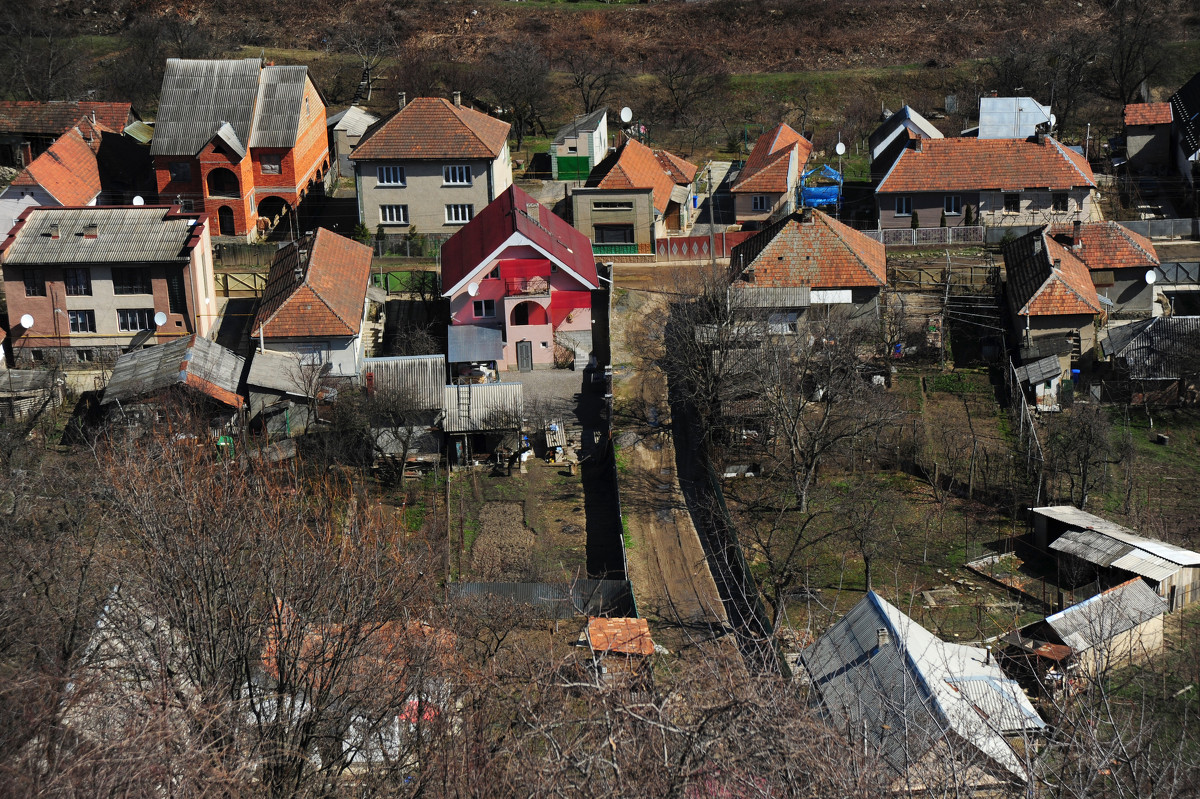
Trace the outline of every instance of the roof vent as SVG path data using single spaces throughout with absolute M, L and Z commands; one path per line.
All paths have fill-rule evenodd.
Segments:
M 885 627 L 877 628 L 877 648 L 881 649 L 887 646 L 891 642 L 890 631 Z
M 60 227 L 59 223 L 55 222 L 50 224 L 49 229 L 51 239 L 60 239 Z
M 94 239 L 98 238 L 98 224 L 94 223 L 88 223 L 83 230 L 83 236 L 87 239 Z
M 454 104 L 457 108 L 462 106 L 462 95 L 461 91 L 454 91 L 452 95 Z

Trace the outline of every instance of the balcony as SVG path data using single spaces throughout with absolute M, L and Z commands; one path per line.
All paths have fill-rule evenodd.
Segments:
M 549 279 L 541 277 L 533 277 L 529 278 L 505 278 L 505 297 L 520 296 L 545 296 L 549 294 Z

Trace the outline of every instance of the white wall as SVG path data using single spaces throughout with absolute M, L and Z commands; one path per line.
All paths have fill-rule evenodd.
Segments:
M 10 185 L 0 192 L 0 237 L 6 236 L 14 225 L 17 219 L 26 208 L 37 206 L 61 206 L 50 194 L 39 187 L 15 187 Z

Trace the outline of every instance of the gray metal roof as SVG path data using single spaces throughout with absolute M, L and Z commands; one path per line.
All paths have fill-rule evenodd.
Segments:
M 365 111 L 357 106 L 350 106 L 342 111 L 327 117 L 327 127 L 337 130 L 345 131 L 350 137 L 361 136 L 369 126 L 380 120 L 378 117 Z
M 1104 353 L 1123 359 L 1131 380 L 1175 380 L 1188 371 L 1195 372 L 1200 361 L 1200 316 L 1174 316 L 1157 318 L 1114 328 L 1102 345 Z
M 248 145 L 253 148 L 290 148 L 295 144 L 298 133 L 307 76 L 307 66 L 268 66 L 262 69 L 252 134 Z
M 577 137 L 578 135 L 595 131 L 607 114 L 607 107 L 603 107 L 591 113 L 577 116 L 570 122 L 564 125 L 557 131 L 553 140 L 554 145 L 562 145 L 568 137 Z
M 3 258 L 6 264 L 42 264 L 162 262 L 187 260 L 191 252 L 187 247 L 194 233 L 195 215 L 175 215 L 163 206 L 109 207 L 98 206 L 85 208 L 53 208 L 32 210 L 23 226 L 11 232 Z M 90 224 L 98 225 L 96 238 L 84 238 L 84 227 Z M 51 229 L 52 224 L 59 224 L 59 239 L 52 238 Z
M 1141 578 L 1135 578 L 1046 618 L 1046 622 L 1065 644 L 1077 652 L 1089 649 L 1166 612 L 1167 604 L 1151 590 Z
M 1051 549 L 1071 555 L 1103 568 L 1114 567 L 1157 581 L 1161 581 L 1178 571 L 1181 567 L 1129 544 L 1090 530 L 1069 530 L 1049 545 Z
M 447 332 L 448 344 L 448 362 L 453 363 L 503 360 L 503 338 L 501 330 L 474 325 L 450 325 Z
M 102 405 L 130 399 L 178 385 L 187 385 L 226 404 L 238 404 L 240 400 L 234 400 L 244 365 L 244 359 L 212 341 L 199 336 L 188 336 L 145 349 L 135 350 L 120 356 L 114 366 L 102 399 Z
M 195 155 L 212 139 L 223 122 L 229 123 L 240 142 L 250 142 L 262 67 L 261 59 L 171 59 L 167 60 L 151 151 L 151 155 Z
M 1033 513 L 1064 523 L 1082 531 L 1090 531 L 1131 546 L 1136 549 L 1178 566 L 1200 566 L 1200 554 L 1171 544 L 1143 537 L 1120 525 L 1071 506 L 1048 506 L 1031 509 Z M 1077 537 L 1073 540 L 1090 540 L 1098 544 L 1100 540 Z M 1102 556 L 1097 552 L 1096 557 Z
M 421 355 L 400 357 L 368 358 L 363 361 L 363 374 L 372 373 L 374 391 L 399 391 L 410 392 L 423 409 L 441 409 L 443 405 L 447 371 L 445 357 L 441 355 Z
M 444 407 L 446 412 L 442 428 L 448 433 L 480 432 L 519 429 L 523 410 L 523 386 L 518 383 L 488 383 L 473 385 L 445 386 L 444 391 Z
M 866 745 L 900 774 L 940 743 L 945 744 L 957 737 L 972 744 L 985 759 L 1022 782 L 1028 778 L 1021 759 L 1003 738 L 1006 734 L 1043 728 L 1044 724 L 1021 689 L 1005 676 L 983 649 L 942 642 L 874 592 L 870 592 L 811 647 L 800 654 L 814 690 L 836 726 L 866 737 Z
M 64 382 L 61 374 L 53 371 L 40 369 L 28 370 L 7 369 L 0 372 L 0 396 L 10 397 L 27 394 L 44 392 L 56 385 Z
M 263 388 L 300 397 L 307 396 L 306 383 L 311 383 L 304 378 L 299 356 L 294 353 L 263 351 L 257 351 L 252 354 L 250 368 L 247 377 L 247 386 L 255 388 Z
M 1034 385 L 1062 376 L 1062 369 L 1059 359 L 1056 355 L 1051 355 L 1016 368 L 1016 373 L 1019 380 L 1029 385 Z
M 810 304 L 810 289 L 806 286 L 756 286 L 737 280 L 731 286 L 731 298 L 735 307 L 746 308 L 781 309 L 807 308 Z
M 218 127 L 215 133 L 215 137 L 218 138 L 240 157 L 245 157 L 246 153 L 246 148 L 242 141 L 238 138 L 236 133 L 228 122 L 223 122 Z
M 1034 135 L 1037 124 L 1049 122 L 1051 109 L 1028 97 L 981 97 L 980 103 L 978 139 L 1022 139 Z

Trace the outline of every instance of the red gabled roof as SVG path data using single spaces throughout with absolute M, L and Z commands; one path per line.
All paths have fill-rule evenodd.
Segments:
M 1127 105 L 1124 110 L 1124 122 L 1126 126 L 1166 124 L 1170 124 L 1173 120 L 1172 107 L 1168 101 L 1161 103 L 1144 103 Z
M 698 168 L 694 165 L 665 151 L 654 151 L 635 139 L 625 141 L 614 165 L 595 186 L 602 189 L 617 189 L 651 190 L 653 206 L 660 214 L 665 212 L 675 185 L 688 185 L 694 178 Z
M 731 261 L 740 272 L 753 269 L 754 286 L 829 288 L 879 287 L 886 284 L 886 257 L 884 245 L 817 210 L 810 210 L 812 220 L 804 223 L 801 212 L 794 214 L 771 226 L 734 248 Z
M 1082 261 L 1048 234 L 1048 228 L 1044 226 L 1004 245 L 1005 266 L 1010 297 L 1018 315 L 1035 316 L 1058 315 L 1092 315 L 1101 312 L 1099 300 L 1088 270 Z
M 84 139 L 77 128 L 72 128 L 64 135 L 58 138 L 47 150 L 32 161 L 12 182 L 13 186 L 40 186 L 64 206 L 80 206 L 89 204 L 101 191 L 99 168 L 96 154 Z
M 1067 248 L 1091 270 L 1107 270 L 1127 268 L 1145 268 L 1159 265 L 1160 261 L 1150 240 L 1112 221 L 1085 223 L 1080 225 L 1080 248 L 1072 248 L 1073 225 L 1065 224 L 1051 226 L 1049 234 L 1061 245 Z
M 698 166 L 687 161 L 676 155 L 665 150 L 655 150 L 655 155 L 662 169 L 673 181 L 677 185 L 690 185 L 698 172 Z
M 371 248 L 319 227 L 314 236 L 305 238 L 279 251 L 272 266 L 263 293 L 263 298 L 252 328 L 252 336 L 257 337 L 264 326 L 263 335 L 268 338 L 300 338 L 310 336 L 352 336 L 359 335 L 369 279 L 372 256 Z
M 1082 155 L 1074 152 L 1047 136 L 1043 145 L 1032 139 L 988 139 L 964 138 L 926 139 L 919 142 L 920 149 L 905 149 L 877 189 L 877 193 L 996 190 L 1017 191 L 1036 188 L 1056 190 L 1095 186 L 1092 170 Z
M 779 193 L 788 191 L 791 187 L 788 182 L 789 175 L 794 174 L 797 178 L 803 170 L 812 151 L 813 146 L 807 139 L 786 124 L 781 124 L 759 137 L 737 179 L 731 188 L 731 192 L 756 192 Z M 790 167 L 794 156 L 797 160 L 794 173 Z
M 500 155 L 506 145 L 510 124 L 442 98 L 416 98 L 366 131 L 351 156 L 355 160 L 492 159 Z
M 81 116 L 95 114 L 97 122 L 114 131 L 123 131 L 133 113 L 129 102 L 62 102 L 9 101 L 0 103 L 0 133 L 33 133 L 52 136 L 58 136 L 77 124 Z
M 554 214 L 517 186 L 512 185 L 445 243 L 441 251 L 442 287 L 444 296 L 450 296 L 465 279 L 497 256 L 498 252 L 514 234 L 519 234 L 523 241 L 538 247 L 560 266 L 573 273 L 590 288 L 599 288 L 599 282 L 590 240 L 582 233 Z

